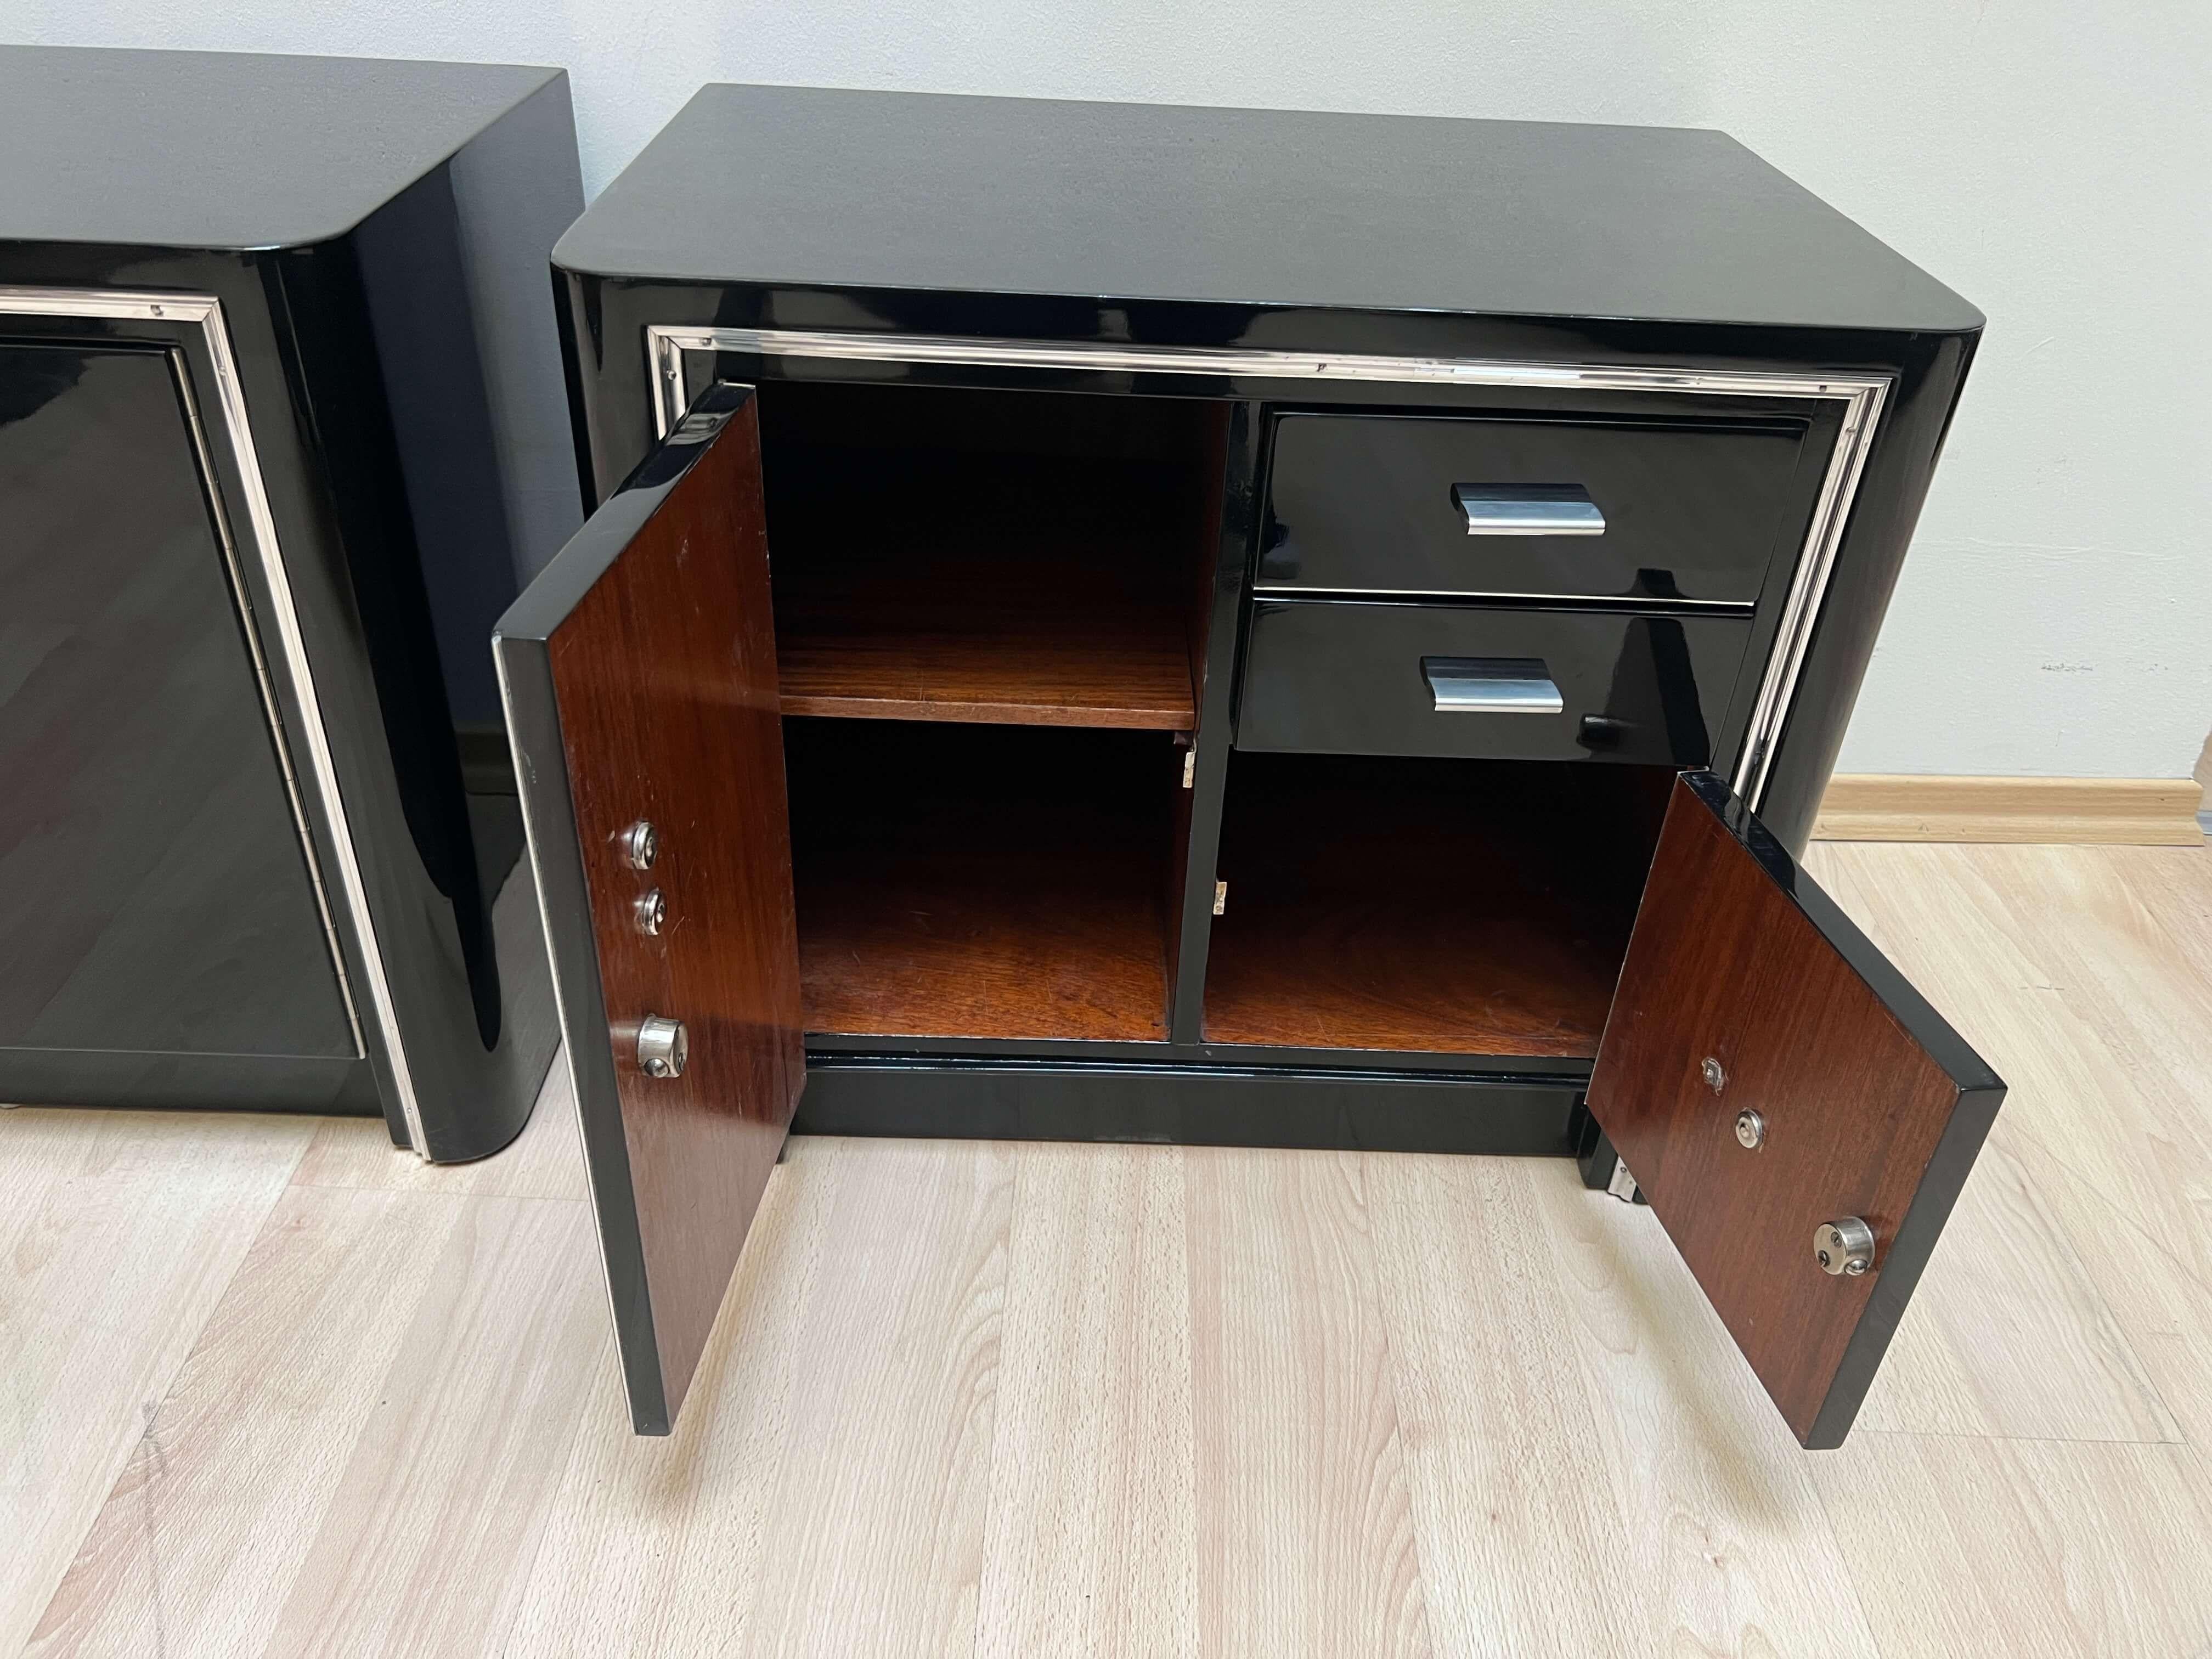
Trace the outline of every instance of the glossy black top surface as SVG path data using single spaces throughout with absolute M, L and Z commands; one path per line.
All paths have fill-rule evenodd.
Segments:
M 241 250 L 306 245 L 341 234 L 452 155 L 501 114 L 563 71 L 544 68 L 266 55 L 0 46 L 0 239 Z
M 1944 331 L 1978 328 L 1974 307 L 1719 131 L 717 85 L 703 88 L 562 240 L 554 256 L 562 268 L 605 276 L 836 289 L 945 290 L 1272 306 Z

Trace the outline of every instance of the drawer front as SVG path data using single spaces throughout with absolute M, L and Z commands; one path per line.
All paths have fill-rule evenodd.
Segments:
M 1244 750 L 1531 759 L 1577 759 L 1703 767 L 1713 760 L 1747 652 L 1752 623 L 1739 618 L 1262 599 L 1254 606 L 1237 742 Z
M 1259 577 L 1260 586 L 1416 594 L 1755 601 L 1772 556 L 1800 544 L 1811 508 L 1810 491 L 1797 478 L 1805 429 L 1787 425 L 1644 425 L 1524 419 L 1289 414 L 1275 422 L 1270 473 L 1270 513 Z

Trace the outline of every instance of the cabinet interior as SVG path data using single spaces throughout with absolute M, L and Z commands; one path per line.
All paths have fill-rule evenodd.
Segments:
M 1170 924 L 1181 751 L 1160 732 L 786 717 L 785 725 L 805 1024 L 809 1032 L 1030 1039 L 1165 1040 L 1168 928 Z
M 1190 400 L 793 381 L 760 388 L 763 456 L 789 787 L 805 1027 L 816 1034 L 1164 1042 L 1183 798 L 1177 736 L 1191 731 L 1218 541 L 1228 407 Z
M 1218 535 L 1227 405 L 1206 401 L 893 386 L 773 382 L 759 392 L 782 705 L 787 714 L 1189 731 Z
M 814 1035 L 1165 1042 L 1188 822 L 1182 778 L 1218 547 L 1228 407 L 1200 400 L 780 381 L 759 392 L 805 1024 Z M 1216 872 L 1231 896 L 1211 932 L 1203 1035 L 1216 1044 L 1577 1058 L 1595 1055 L 1656 842 L 1671 768 L 1236 752 L 1231 760 Z
M 1204 1006 L 1206 1038 L 1220 1043 L 1574 1058 L 1595 1057 L 1653 854 L 1674 769 L 1627 765 L 1237 752 L 1232 755 L 1217 872 L 1230 889 L 1225 913 L 1213 923 Z

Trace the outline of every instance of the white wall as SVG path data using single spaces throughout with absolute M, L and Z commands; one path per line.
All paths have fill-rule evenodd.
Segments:
M 293 0 L 0 0 L 0 39 L 528 62 L 567 65 L 574 76 L 587 192 L 602 186 L 703 81 L 730 80 L 1723 127 L 1980 305 L 1991 321 L 1840 763 L 1856 771 L 2186 776 L 2212 717 L 2212 335 L 2197 313 L 2212 303 L 2212 5 L 2191 0 L 1762 0 L 1729 5 L 1671 0 L 897 0 L 775 4 L 752 0 L 393 0 L 320 10 Z

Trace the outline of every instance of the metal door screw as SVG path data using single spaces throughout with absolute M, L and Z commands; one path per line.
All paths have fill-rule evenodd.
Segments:
M 1869 1225 L 1860 1218 L 1849 1217 L 1822 1224 L 1816 1231 L 1814 1243 L 1816 1260 L 1823 1271 L 1832 1276 L 1857 1276 L 1867 1273 L 1874 1260 L 1875 1239 Z
M 656 860 L 658 848 L 657 830 L 650 822 L 640 819 L 619 832 L 616 838 L 619 854 L 624 864 L 634 870 L 649 870 Z

